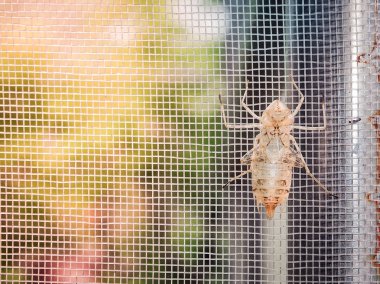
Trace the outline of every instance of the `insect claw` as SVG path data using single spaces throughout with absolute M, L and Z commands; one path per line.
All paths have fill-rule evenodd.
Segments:
M 331 196 L 337 199 L 338 197 L 339 199 L 338 195 L 331 193 L 330 194 Z
M 321 185 L 322 184 L 318 183 L 325 192 L 327 194 L 328 194 L 333 197 L 337 199 L 338 197 L 339 199 L 338 195 L 337 195 L 326 189 L 326 187 Z
M 323 187 L 319 184 L 321 187 L 325 192 L 325 194 L 329 194 L 328 195 L 335 198 L 336 199 L 340 198 L 339 197 L 339 196 L 326 189 L 323 185 Z
M 223 104 L 222 99 L 222 97 L 220 93 L 219 96 L 218 94 L 220 104 Z
M 325 95 L 324 94 L 320 95 L 322 96 L 321 103 L 324 104 L 325 102 Z
M 223 188 L 227 187 L 231 182 L 232 181 L 229 181 L 223 185 Z

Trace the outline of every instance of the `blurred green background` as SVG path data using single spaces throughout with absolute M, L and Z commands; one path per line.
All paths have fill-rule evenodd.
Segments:
M 217 261 L 204 265 L 210 271 L 199 271 L 203 261 L 208 261 L 210 250 L 210 212 L 218 195 L 215 179 L 219 176 L 215 152 L 221 143 L 221 122 L 215 96 L 224 88 L 223 60 L 228 18 L 227 10 L 217 1 L 91 1 L 64 1 L 52 3 L 27 0 L 0 4 L 1 54 L 0 58 L 1 156 L 1 280 L 5 283 L 117 283 L 151 283 L 155 279 L 182 279 L 200 273 L 199 278 L 219 278 Z

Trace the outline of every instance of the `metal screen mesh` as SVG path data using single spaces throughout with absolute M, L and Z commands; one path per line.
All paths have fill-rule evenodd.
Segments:
M 306 0 L 269 1 L 185 0 L 68 1 L 5 0 L 0 3 L 1 145 L 1 283 L 377 283 L 380 264 L 377 221 L 378 207 L 377 185 L 379 178 L 377 138 L 379 73 L 376 40 L 380 22 L 375 0 L 348 1 Z M 303 169 L 295 168 L 288 202 L 269 221 L 252 196 L 251 174 L 224 187 L 224 183 L 247 169 L 238 160 L 253 147 L 254 138 L 259 132 L 253 129 L 233 130 L 224 128 L 218 98 L 221 93 L 230 123 L 251 123 L 254 119 L 239 105 L 248 83 L 247 103 L 259 116 L 277 97 L 294 109 L 299 98 L 289 78 L 291 73 L 305 97 L 305 102 L 295 120 L 295 125 L 318 126 L 323 125 L 322 102 L 326 103 L 327 129 L 323 131 L 293 131 L 294 136 L 311 171 L 337 198 L 325 194 Z

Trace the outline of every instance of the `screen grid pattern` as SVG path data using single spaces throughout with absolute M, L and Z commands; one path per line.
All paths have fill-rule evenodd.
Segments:
M 377 42 L 379 23 L 377 0 L 285 0 L 281 1 L 213 0 L 129 0 L 85 1 L 5 0 L 0 3 L 0 69 L 1 283 L 378 283 L 380 267 L 378 226 L 379 138 L 379 63 Z M 318 132 L 295 129 L 292 133 L 310 170 L 336 197 L 326 194 L 303 168 L 294 168 L 289 200 L 277 208 L 272 219 L 268 219 L 265 208 L 256 202 L 252 189 L 252 173 L 224 186 L 226 182 L 248 169 L 240 160 L 253 146 L 260 128 L 228 129 L 224 126 L 218 95 L 223 102 L 228 123 L 235 124 L 259 123 L 240 104 L 246 91 L 246 104 L 259 117 L 275 99 L 279 99 L 294 111 L 300 99 L 290 75 L 306 98 L 293 124 L 312 128 L 323 125 L 323 102 L 326 106 L 327 128 Z

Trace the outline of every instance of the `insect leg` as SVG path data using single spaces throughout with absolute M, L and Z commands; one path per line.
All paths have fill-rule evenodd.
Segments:
M 294 129 L 307 130 L 325 130 L 326 128 L 327 122 L 325 105 L 324 98 L 322 101 L 322 107 L 324 124 L 323 126 L 315 127 L 298 126 L 296 125 L 293 126 Z M 304 96 L 296 83 L 295 83 L 294 79 L 292 75 L 290 75 L 290 77 L 294 86 L 296 89 L 300 97 L 300 100 L 296 108 L 292 114 L 294 116 L 296 116 L 298 113 L 304 101 Z
M 251 170 L 248 170 L 231 179 L 222 187 L 224 188 L 229 184 L 234 181 L 251 172 Z
M 289 135 L 289 137 L 292 141 L 294 146 L 296 149 L 302 164 L 305 169 L 306 172 L 326 193 L 331 195 L 337 198 L 338 196 L 334 194 L 325 187 L 311 172 L 306 163 L 303 157 L 300 149 L 298 145 L 293 136 Z
M 243 164 L 250 165 L 252 160 L 255 149 L 256 148 L 253 148 L 247 152 L 240 160 L 241 163 Z
M 298 104 L 296 108 L 292 114 L 294 116 L 296 116 L 298 113 L 304 101 L 304 96 L 300 90 L 298 86 L 295 82 L 293 77 L 291 73 L 290 77 L 292 81 L 292 83 L 296 89 L 300 97 L 299 103 Z
M 323 126 L 311 127 L 295 125 L 293 127 L 294 129 L 314 131 L 319 130 L 325 130 L 327 126 L 327 122 L 326 111 L 324 99 L 322 101 L 323 122 Z
M 246 81 L 246 89 L 242 99 L 241 100 L 241 104 L 244 109 L 255 118 L 259 120 L 260 120 L 260 116 L 259 116 L 252 111 L 247 105 L 245 102 L 245 100 L 247 96 L 248 91 L 248 87 L 249 81 Z
M 254 145 L 252 149 L 247 152 L 240 160 L 242 164 L 250 165 L 253 159 L 254 154 L 258 147 L 260 139 L 262 136 L 262 134 L 260 132 L 256 137 L 254 141 Z
M 225 113 L 224 107 L 221 96 L 219 93 L 219 99 L 221 107 L 221 109 L 224 125 L 228 128 L 242 129 L 255 128 L 255 127 L 260 128 L 262 124 L 258 123 L 240 124 L 231 124 L 227 122 L 226 114 Z

